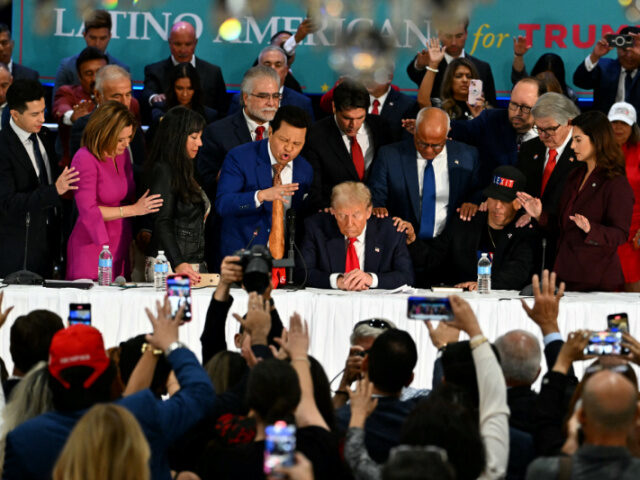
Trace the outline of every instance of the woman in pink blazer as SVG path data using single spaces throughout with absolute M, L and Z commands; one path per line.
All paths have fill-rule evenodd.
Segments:
M 82 278 L 98 280 L 98 257 L 103 245 L 108 245 L 113 257 L 113 278 L 119 275 L 128 277 L 130 273 L 129 262 L 129 248 L 132 238 L 132 229 L 129 217 L 157 212 L 162 203 L 161 195 L 149 195 L 147 191 L 135 204 L 135 188 L 130 156 L 128 148 L 135 126 L 135 118 L 125 106 L 111 100 L 99 107 L 92 115 L 83 134 L 82 147 L 75 155 L 71 163 L 82 176 L 74 196 L 79 215 L 69 240 L 67 250 L 67 280 Z

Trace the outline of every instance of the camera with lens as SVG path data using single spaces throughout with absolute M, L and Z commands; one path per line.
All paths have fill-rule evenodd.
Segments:
M 263 245 L 255 245 L 248 250 L 243 249 L 237 251 L 232 255 L 240 257 L 240 261 L 236 262 L 242 267 L 243 273 L 243 284 L 246 291 L 261 294 L 265 292 L 271 282 L 273 259 L 269 249 Z
M 622 34 L 618 35 L 614 34 L 611 34 L 606 36 L 607 41 L 609 46 L 612 47 L 623 48 L 627 48 L 633 46 L 634 40 L 633 36 L 626 34 Z

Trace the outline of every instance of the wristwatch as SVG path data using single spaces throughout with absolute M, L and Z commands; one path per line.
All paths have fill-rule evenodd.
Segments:
M 178 341 L 173 341 L 167 348 L 164 353 L 167 358 L 173 351 L 174 351 L 180 348 L 188 348 L 187 345 L 182 342 Z

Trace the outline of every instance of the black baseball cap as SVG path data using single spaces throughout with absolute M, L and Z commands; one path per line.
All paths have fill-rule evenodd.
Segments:
M 484 189 L 483 194 L 487 197 L 509 202 L 515 200 L 517 192 L 523 190 L 526 184 L 526 178 L 520 170 L 512 166 L 506 165 L 497 168 L 493 171 L 492 182 L 488 187 Z

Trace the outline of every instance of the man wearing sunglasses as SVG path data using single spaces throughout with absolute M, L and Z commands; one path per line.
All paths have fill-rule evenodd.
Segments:
M 531 111 L 539 97 L 543 93 L 541 83 L 534 78 L 529 77 L 521 80 L 514 86 L 507 109 L 494 109 L 484 110 L 478 117 L 468 121 L 452 121 L 451 139 L 475 146 L 479 152 L 480 173 L 479 178 L 480 185 L 490 184 L 492 170 L 501 165 L 516 165 L 518 153 L 521 144 L 537 136 Z

